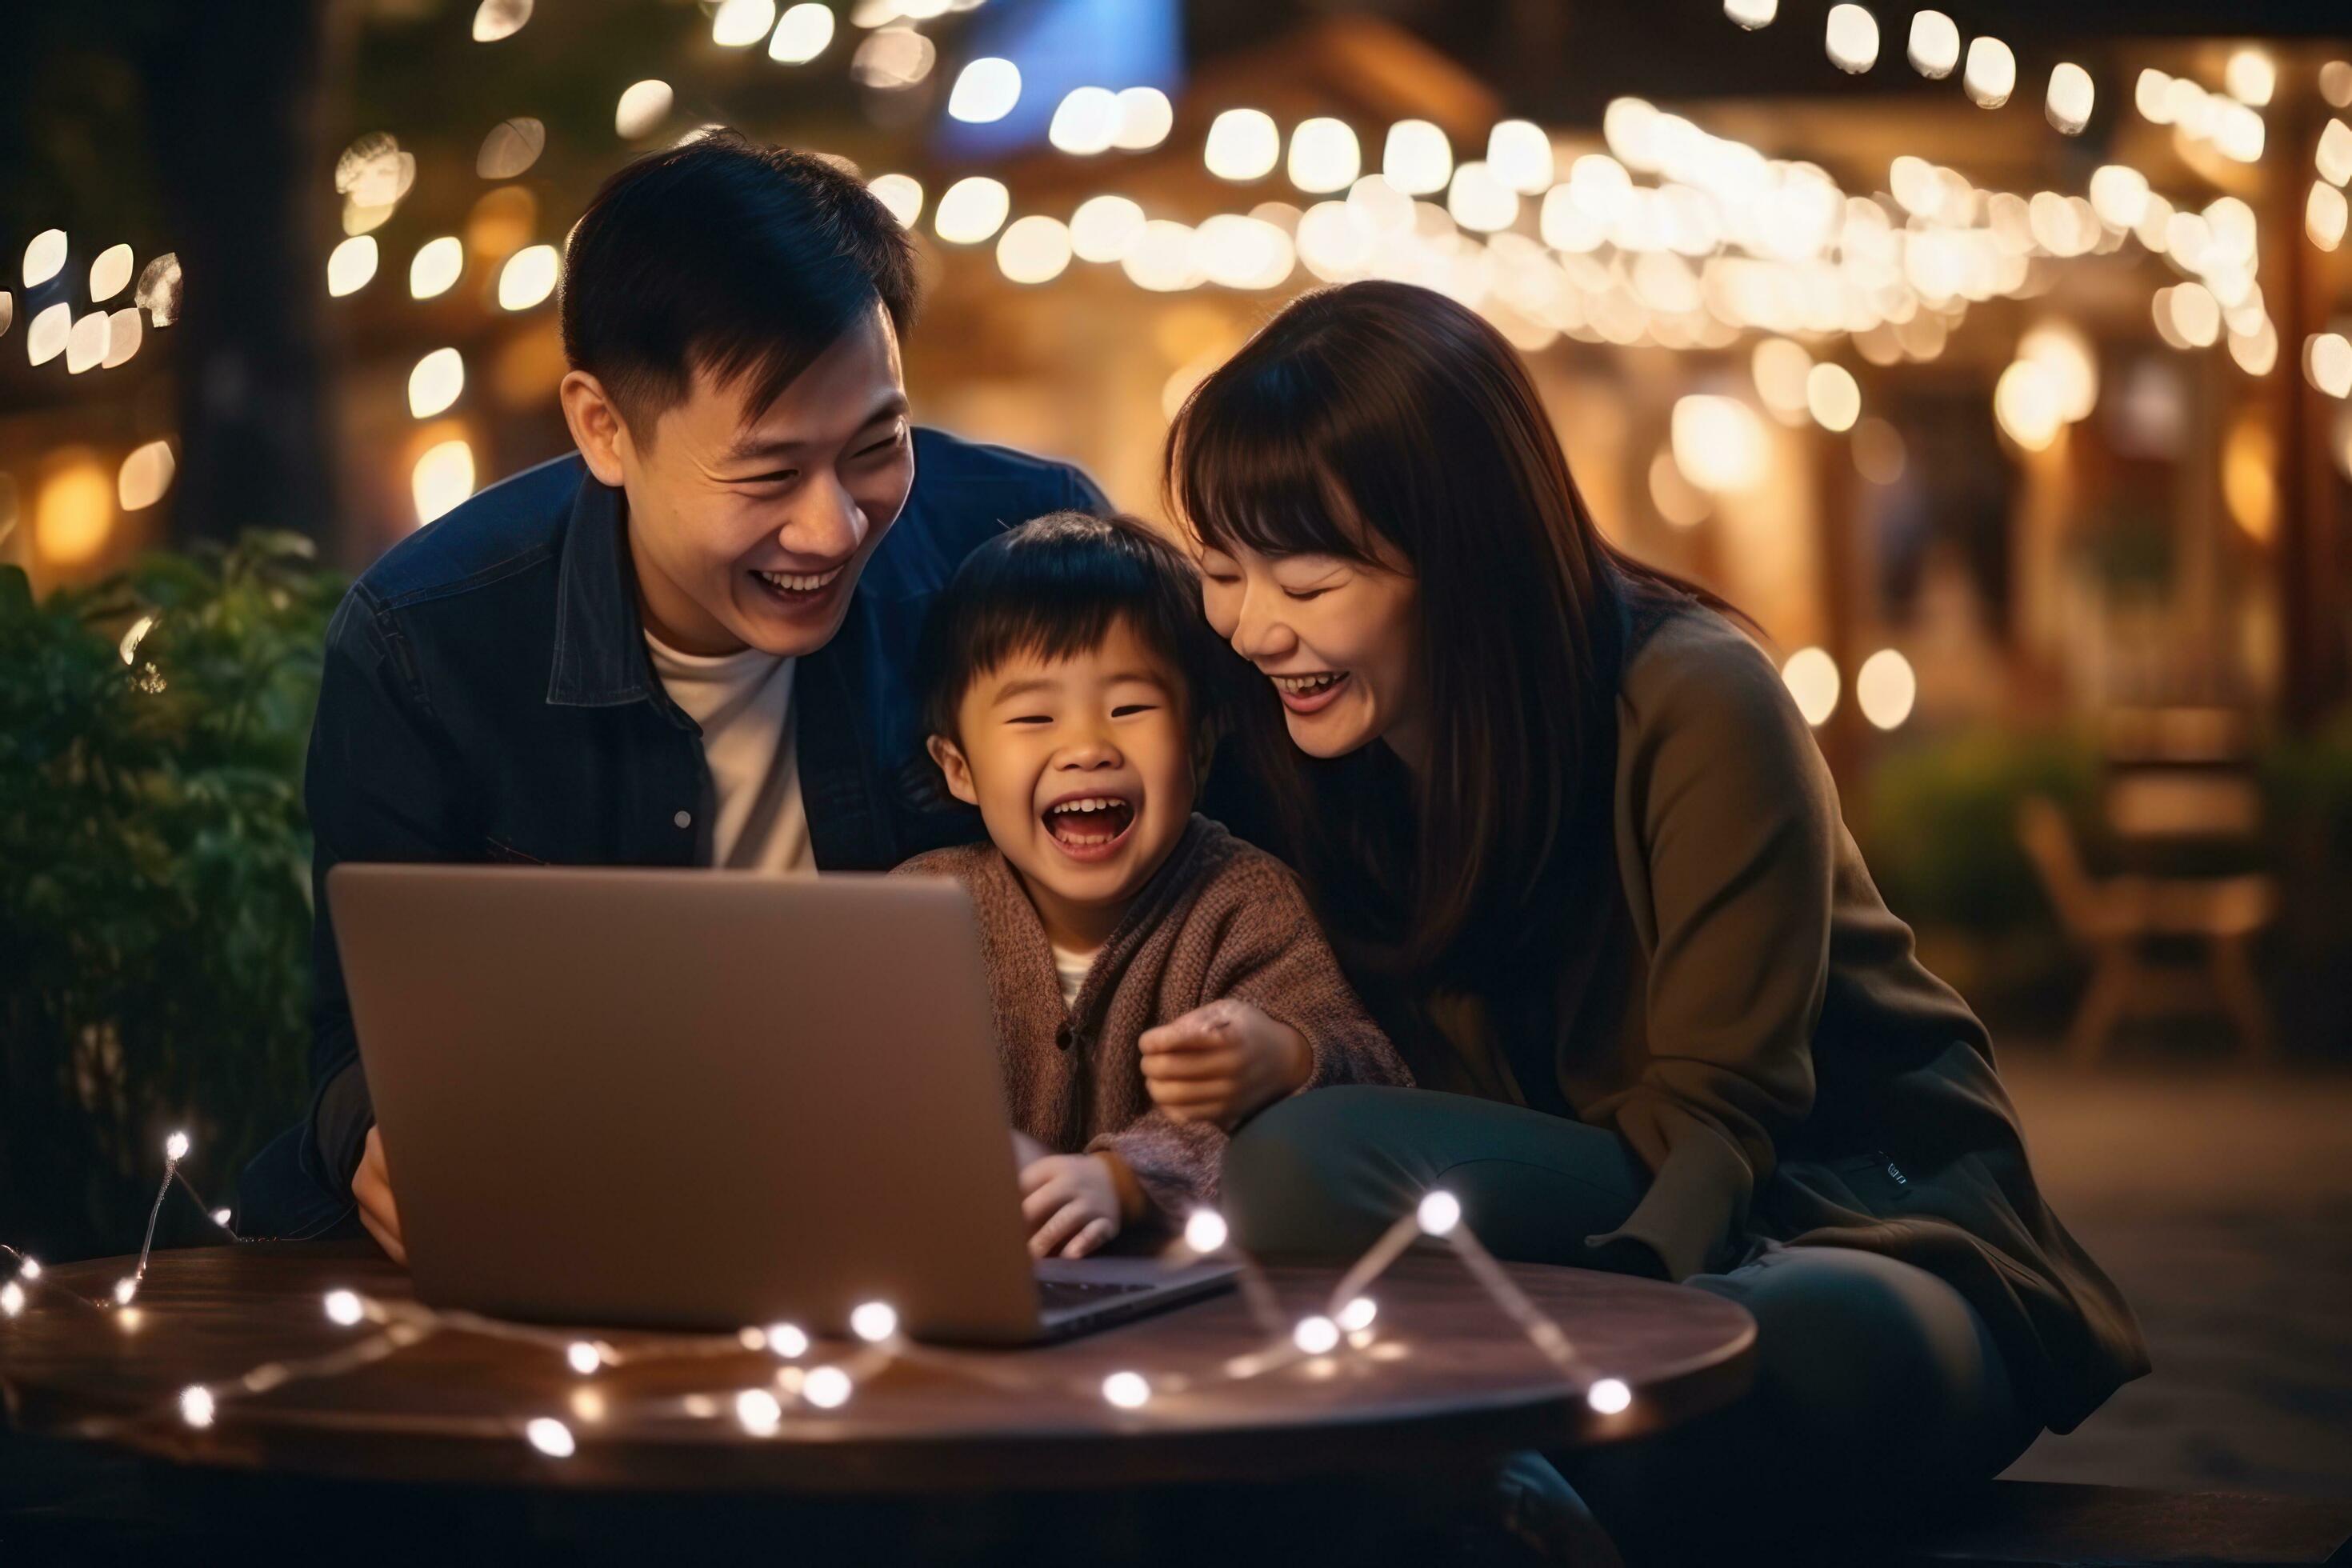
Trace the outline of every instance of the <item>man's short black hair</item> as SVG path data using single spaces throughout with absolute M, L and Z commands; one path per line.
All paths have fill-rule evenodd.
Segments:
M 569 364 L 596 376 L 642 440 L 661 412 L 684 399 L 698 366 L 723 384 L 743 384 L 752 410 L 764 409 L 803 370 L 879 304 L 902 336 L 912 321 L 918 291 L 912 243 L 894 217 L 855 174 L 817 155 L 754 144 L 736 132 L 721 130 L 635 161 L 607 180 L 580 219 L 566 247 L 561 293 L 561 328 Z
M 1031 654 L 1051 662 L 1097 649 L 1121 622 L 1181 677 L 1195 753 L 1204 761 L 1223 728 L 1234 661 L 1203 620 L 1196 572 L 1181 550 L 1138 521 L 1060 510 L 1002 533 L 971 553 L 930 608 L 919 647 L 915 674 L 927 733 L 956 739 L 958 708 L 973 685 L 1015 655 Z

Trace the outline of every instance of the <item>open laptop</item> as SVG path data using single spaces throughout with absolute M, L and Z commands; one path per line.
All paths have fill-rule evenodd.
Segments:
M 1231 1287 L 1232 1267 L 1121 1256 L 1035 1262 L 1028 1257 L 981 952 L 968 896 L 947 879 L 855 877 L 796 879 L 726 872 L 341 864 L 326 887 L 361 1047 L 418 1295 L 428 1304 L 545 1321 L 719 1330 L 784 1321 L 838 1333 L 858 1303 L 887 1302 L 908 1334 L 953 1342 L 1021 1342 L 1067 1337 Z

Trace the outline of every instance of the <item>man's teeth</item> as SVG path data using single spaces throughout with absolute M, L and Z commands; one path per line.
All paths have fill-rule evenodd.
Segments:
M 755 570 L 755 574 L 771 586 L 786 592 L 807 593 L 818 591 L 835 581 L 845 568 L 845 563 L 827 572 L 813 574 L 799 574 Z
M 1310 694 L 1326 689 L 1343 678 L 1339 673 L 1325 673 L 1317 675 L 1297 677 L 1275 676 L 1271 678 L 1279 689 L 1288 693 L 1300 695 Z

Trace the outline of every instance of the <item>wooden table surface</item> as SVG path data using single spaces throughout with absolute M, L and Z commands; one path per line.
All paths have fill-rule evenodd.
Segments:
M 777 1386 L 778 1358 L 740 1348 L 574 1374 L 556 1350 L 446 1330 L 359 1371 L 222 1402 L 214 1424 L 200 1430 L 179 1418 L 178 1393 L 189 1384 L 235 1379 L 259 1363 L 323 1355 L 378 1331 L 336 1326 L 321 1310 L 325 1292 L 345 1287 L 388 1301 L 409 1299 L 407 1278 L 365 1243 L 264 1243 L 157 1254 L 131 1314 L 91 1309 L 48 1289 L 32 1290 L 21 1317 L 0 1321 L 0 1393 L 12 1425 L 31 1434 L 96 1436 L 158 1458 L 283 1474 L 533 1487 L 856 1494 L 1050 1485 L 1060 1489 L 1326 1476 L 1469 1462 L 1525 1447 L 1565 1448 L 1659 1431 L 1737 1398 L 1750 1379 L 1754 1325 L 1740 1308 L 1698 1290 L 1582 1270 L 1511 1265 L 1508 1271 L 1601 1375 L 1622 1379 L 1633 1398 L 1622 1414 L 1598 1414 L 1448 1255 L 1407 1255 L 1371 1289 L 1380 1310 L 1370 1341 L 1319 1358 L 1285 1354 L 1268 1370 L 1239 1381 L 1219 1375 L 1230 1361 L 1266 1350 L 1270 1341 L 1235 1293 L 1047 1348 L 1007 1352 L 926 1349 L 865 1372 L 845 1405 L 824 1412 L 791 1401 L 772 1435 L 753 1436 L 734 1418 L 739 1390 Z M 1337 1271 L 1287 1267 L 1269 1271 L 1288 1314 L 1318 1310 Z M 1125 1411 L 1102 1397 L 1103 1379 L 1121 1369 L 1193 1384 Z M 126 1259 L 52 1266 L 51 1281 L 103 1300 Z M 523 1441 L 525 1421 L 556 1416 L 576 1435 L 576 1453 L 553 1459 Z M 868 1347 L 819 1342 L 802 1364 L 877 1357 Z M 610 1331 L 601 1336 L 625 1352 L 656 1337 Z

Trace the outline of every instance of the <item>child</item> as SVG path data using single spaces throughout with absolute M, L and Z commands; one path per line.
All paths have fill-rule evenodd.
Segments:
M 1202 622 L 1196 580 L 1181 553 L 1139 525 L 1064 511 L 1035 520 L 975 551 L 932 607 L 916 667 L 930 752 L 954 797 L 979 807 L 991 842 L 924 854 L 893 874 L 952 875 L 972 893 L 1014 1128 L 1044 1147 L 1025 1150 L 1021 1186 L 1033 1255 L 1084 1256 L 1126 1229 L 1213 1199 L 1227 1132 L 1274 1099 L 1329 1082 L 1409 1084 L 1403 1064 L 1349 991 L 1288 869 L 1192 810 L 1214 734 L 1223 650 Z

